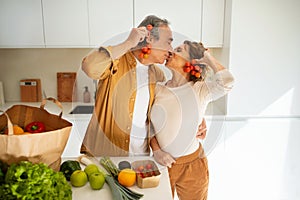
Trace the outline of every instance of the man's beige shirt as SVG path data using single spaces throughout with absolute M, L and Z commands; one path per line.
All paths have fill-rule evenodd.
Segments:
M 83 65 L 93 65 L 97 66 L 95 70 L 85 71 L 89 76 L 95 79 L 99 79 L 95 104 L 95 108 L 84 138 L 81 149 L 81 153 L 88 153 L 94 156 L 128 156 L 129 151 L 130 135 L 132 124 L 132 119 L 136 94 L 136 62 L 135 58 L 131 52 L 127 53 L 120 58 L 115 60 L 111 60 L 111 47 L 107 47 L 93 52 L 83 59 Z M 164 81 L 164 74 L 159 68 L 153 65 L 149 65 L 149 89 L 150 97 L 148 109 L 149 114 L 154 98 L 155 83 L 159 81 Z M 149 136 L 147 139 L 149 145 L 150 138 Z M 149 153 L 149 147 L 147 151 Z

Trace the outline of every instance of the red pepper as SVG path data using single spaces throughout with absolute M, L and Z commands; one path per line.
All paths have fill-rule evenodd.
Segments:
M 40 133 L 45 131 L 45 126 L 43 122 L 34 121 L 36 122 L 32 122 L 28 124 L 25 128 L 26 131 L 32 133 Z

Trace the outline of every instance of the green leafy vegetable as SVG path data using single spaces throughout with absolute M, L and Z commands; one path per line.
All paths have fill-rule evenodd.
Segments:
M 0 185 L 4 183 L 5 181 L 5 175 L 7 171 L 8 167 L 8 164 L 0 160 Z
M 9 167 L 5 177 L 5 183 L 0 186 L 0 199 L 8 199 L 37 200 L 63 199 L 65 200 L 72 199 L 72 192 L 71 187 L 66 180 L 63 173 L 54 171 L 46 165 L 42 163 L 38 164 L 33 164 L 27 161 L 22 161 L 17 164 L 13 164 Z

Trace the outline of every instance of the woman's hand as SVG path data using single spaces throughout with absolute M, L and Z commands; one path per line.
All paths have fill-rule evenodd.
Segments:
M 153 153 L 155 161 L 164 166 L 166 166 L 170 168 L 173 165 L 171 164 L 176 162 L 174 158 L 168 153 L 163 151 L 160 149 L 153 151 Z
M 200 59 L 194 59 L 194 62 L 197 64 L 209 65 L 209 67 L 213 59 L 213 57 L 210 53 L 210 50 L 208 49 L 203 52 L 203 57 Z
M 194 62 L 198 64 L 201 64 L 206 65 L 212 68 L 214 72 L 220 71 L 224 69 L 225 69 L 225 67 L 219 63 L 219 62 L 216 58 L 212 56 L 208 48 L 205 52 L 204 50 L 204 56 L 200 59 L 194 59 Z
M 196 139 L 197 138 L 202 140 L 205 139 L 207 131 L 207 128 L 205 119 L 203 117 L 202 123 L 198 126 L 198 130 L 196 135 Z

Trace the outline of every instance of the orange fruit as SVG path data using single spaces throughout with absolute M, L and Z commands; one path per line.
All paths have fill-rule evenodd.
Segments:
M 23 129 L 19 126 L 17 125 L 13 125 L 13 129 L 14 135 L 19 135 L 26 134 Z M 6 134 L 7 136 L 8 132 L 8 128 L 6 128 L 4 132 L 4 134 Z
M 122 170 L 121 170 L 119 174 L 118 175 L 118 182 L 122 185 L 126 187 L 129 187 L 135 184 L 136 180 L 136 173 L 135 171 L 131 169 L 126 168 Z

